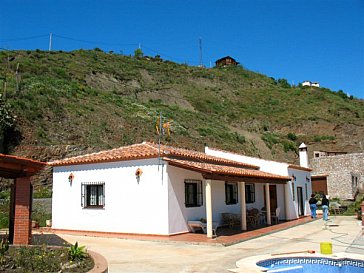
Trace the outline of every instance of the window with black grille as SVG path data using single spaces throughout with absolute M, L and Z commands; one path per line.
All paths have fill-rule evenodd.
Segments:
M 225 182 L 225 203 L 228 205 L 237 204 L 238 202 L 238 184 L 235 182 Z
M 202 181 L 200 180 L 192 180 L 186 179 L 185 182 L 185 206 L 188 207 L 199 207 L 203 205 L 203 198 L 202 185 Z
M 85 208 L 103 208 L 105 205 L 105 183 L 103 182 L 86 182 L 81 184 L 81 206 Z
M 253 184 L 245 184 L 245 189 L 246 203 L 254 203 L 255 201 L 255 185 Z

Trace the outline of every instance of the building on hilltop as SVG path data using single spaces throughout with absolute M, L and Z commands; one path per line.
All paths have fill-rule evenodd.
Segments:
M 327 156 L 334 156 L 343 154 L 347 154 L 347 152 L 333 151 L 314 151 L 314 158 L 322 157 Z
M 240 63 L 238 62 L 233 58 L 229 56 L 227 56 L 222 58 L 221 58 L 215 61 L 216 68 L 217 67 L 234 66 L 238 65 Z
M 302 84 L 302 86 L 316 87 L 320 87 L 320 84 L 318 82 L 304 81 Z
M 364 182 L 364 153 L 355 153 L 349 154 L 341 152 L 314 151 L 314 158 L 310 161 L 310 166 L 313 170 L 312 181 L 313 192 L 317 192 L 323 194 L 327 194 L 332 198 L 337 197 L 346 200 L 353 200 L 359 192 L 360 184 Z

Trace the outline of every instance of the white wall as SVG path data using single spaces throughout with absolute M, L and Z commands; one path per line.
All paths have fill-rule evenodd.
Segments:
M 290 206 L 289 211 L 288 219 L 294 219 L 299 217 L 298 212 L 298 206 L 297 187 L 302 187 L 303 192 L 304 210 L 304 215 L 310 215 L 310 210 L 309 206 L 308 201 L 312 192 L 312 189 L 311 174 L 309 171 L 297 170 L 298 169 L 289 168 L 288 170 L 288 174 L 290 177 L 295 176 L 296 178 L 296 182 L 295 180 L 294 187 L 295 199 Z M 292 183 L 289 183 L 290 199 L 291 201 L 293 198 L 292 187 Z M 304 185 L 307 185 L 307 196 L 306 193 L 306 186 Z M 308 178 L 309 180 L 305 179 Z
M 201 174 L 199 173 L 179 168 L 172 166 L 168 166 L 169 200 L 169 230 L 171 234 L 181 232 L 188 231 L 187 221 L 192 220 L 199 220 L 202 218 L 206 218 L 206 183 Z M 212 180 L 212 199 L 213 221 L 221 222 L 221 213 L 227 212 L 240 214 L 240 203 L 232 205 L 226 205 L 225 200 L 225 181 L 218 181 Z M 202 181 L 203 201 L 203 205 L 199 207 L 185 207 L 185 187 L 184 183 L 185 179 L 193 179 Z M 239 201 L 242 199 L 239 195 Z
M 208 148 L 210 147 L 205 147 L 205 153 L 209 155 L 217 156 L 218 157 L 236 161 L 253 165 L 260 167 L 260 171 L 268 172 L 269 173 L 276 174 L 284 176 L 289 174 L 288 173 L 287 169 L 289 165 L 289 164 L 285 163 L 262 159 L 238 154 L 226 152 L 227 151 L 222 151 L 211 149 Z
M 53 228 L 60 229 L 94 231 L 151 234 L 168 234 L 168 179 L 165 168 L 161 166 L 158 168 L 156 159 L 151 159 L 147 160 L 141 160 L 82 165 L 54 167 L 53 172 L 52 224 Z M 81 208 L 81 182 L 105 182 L 105 208 Z M 138 184 L 135 174 L 136 168 L 141 168 L 143 173 Z M 68 182 L 68 176 L 72 171 L 74 178 L 72 185 Z
M 310 183 L 307 183 L 308 199 L 312 192 L 311 182 L 311 172 L 289 168 L 289 164 L 285 163 L 268 160 L 241 155 L 224 151 L 216 150 L 205 147 L 205 153 L 211 155 L 227 159 L 258 166 L 260 171 L 266 172 L 279 175 L 292 177 L 292 175 L 296 176 L 295 189 L 295 199 L 293 202 L 292 185 L 290 182 L 285 185 L 277 185 L 277 194 L 278 206 L 282 209 L 279 218 L 289 220 L 296 219 L 299 217 L 298 213 L 297 190 L 297 186 L 303 188 L 304 206 L 304 214 L 309 216 L 310 212 L 308 202 L 306 199 L 305 192 L 306 176 L 310 179 Z M 264 198 L 263 193 L 255 196 L 257 198 Z M 263 207 L 264 203 L 264 199 L 259 201 L 263 204 L 261 207 L 255 206 L 257 209 Z M 256 184 L 256 189 L 264 186 Z M 248 203 L 246 207 L 251 207 Z M 263 188 L 261 188 L 262 192 L 263 192 Z

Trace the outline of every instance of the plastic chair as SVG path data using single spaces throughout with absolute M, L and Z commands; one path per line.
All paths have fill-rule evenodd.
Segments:
M 277 207 L 274 215 L 271 215 L 271 221 L 273 225 L 274 221 L 277 225 L 279 223 L 279 219 L 280 207 Z

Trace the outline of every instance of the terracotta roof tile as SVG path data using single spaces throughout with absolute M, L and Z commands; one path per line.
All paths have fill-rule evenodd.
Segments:
M 0 152 L 0 161 L 15 162 L 20 163 L 24 163 L 37 165 L 42 166 L 46 165 L 47 163 L 31 159 L 18 156 L 13 155 L 1 154 Z
M 304 167 L 297 165 L 292 164 L 287 167 L 290 168 L 300 170 L 307 171 L 311 172 L 313 169 L 305 167 Z
M 261 171 L 236 167 L 219 165 L 203 162 L 195 162 L 197 161 L 179 159 L 163 158 L 166 161 L 175 166 L 182 167 L 205 173 L 210 173 L 222 175 L 230 175 L 234 176 L 255 178 L 268 179 L 287 181 L 291 179 L 290 177 L 286 176 L 282 176 Z
M 106 162 L 130 160 L 152 158 L 157 158 L 159 154 L 159 149 L 158 144 L 144 142 L 142 143 L 118 148 L 85 155 L 53 161 L 48 163 L 50 166 L 56 166 L 86 164 Z M 223 164 L 235 166 L 239 166 L 252 169 L 259 169 L 259 167 L 254 165 L 238 162 L 217 157 L 205 154 L 206 153 L 179 148 L 172 147 L 164 145 L 160 145 L 160 157 L 176 157 L 189 158 L 204 161 L 213 162 L 217 164 Z

